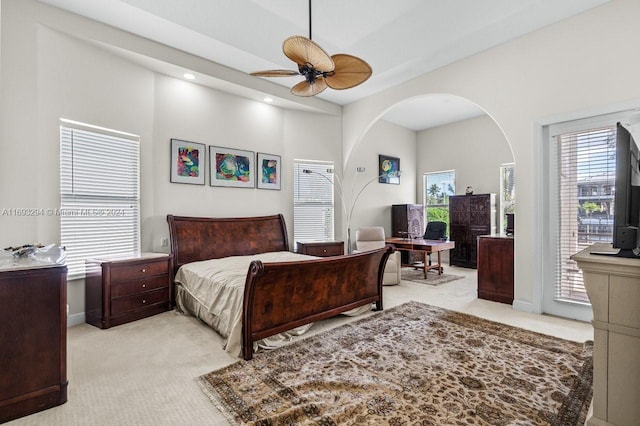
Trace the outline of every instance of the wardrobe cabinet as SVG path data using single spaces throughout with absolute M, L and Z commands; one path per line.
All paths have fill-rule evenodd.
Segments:
M 449 198 L 450 234 L 450 240 L 455 242 L 455 247 L 450 253 L 450 265 L 472 268 L 477 268 L 477 237 L 495 233 L 496 225 L 496 194 L 478 194 L 476 195 L 457 195 Z

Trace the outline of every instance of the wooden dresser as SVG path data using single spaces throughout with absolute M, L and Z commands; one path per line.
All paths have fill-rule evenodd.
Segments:
M 86 278 L 85 309 L 86 322 L 97 327 L 105 329 L 114 326 L 130 322 L 172 309 L 173 303 L 173 295 L 171 270 L 171 255 L 158 253 L 144 253 L 136 255 L 86 260 L 87 274 Z
M 323 257 L 344 255 L 344 241 L 333 241 L 311 242 L 307 242 L 297 241 L 297 252 L 301 254 Z
M 67 401 L 66 348 L 67 316 L 66 266 L 53 264 L 36 268 L 28 266 L 28 262 L 22 262 L 27 266 L 13 266 L 0 269 L 0 363 L 0 423 L 14 419 L 62 404 Z
M 477 256 L 478 262 L 477 266 L 478 298 L 490 300 L 503 303 L 512 304 L 514 297 L 514 240 L 512 236 L 498 235 L 486 235 L 477 237 Z

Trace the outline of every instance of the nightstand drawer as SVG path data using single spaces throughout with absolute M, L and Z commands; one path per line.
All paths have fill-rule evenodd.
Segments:
M 114 298 L 140 293 L 160 288 L 169 286 L 169 281 L 167 276 L 158 276 L 156 277 L 147 279 L 123 282 L 119 283 L 112 283 L 111 290 L 111 297 Z
M 130 296 L 112 299 L 111 304 L 111 314 L 114 315 L 125 313 L 133 310 L 147 307 L 159 303 L 163 303 L 168 304 L 169 300 L 169 287 L 165 287 L 157 290 L 137 294 Z
M 168 263 L 165 258 L 164 260 L 156 261 L 155 262 L 149 261 L 142 262 L 130 265 L 120 265 L 111 267 L 111 280 L 112 284 L 119 281 L 127 281 L 149 277 L 168 273 Z
M 344 243 L 340 241 L 314 242 L 302 242 L 298 241 L 297 244 L 297 248 L 299 253 L 312 256 L 326 257 L 331 256 L 338 256 L 344 254 Z

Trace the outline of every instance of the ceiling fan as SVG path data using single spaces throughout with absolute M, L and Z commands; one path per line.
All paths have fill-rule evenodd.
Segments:
M 292 87 L 291 91 L 294 95 L 308 97 L 313 96 L 320 93 L 328 87 L 337 90 L 352 88 L 366 81 L 372 75 L 372 69 L 367 62 L 357 57 L 346 54 L 337 54 L 330 56 L 318 45 L 311 40 L 311 0 L 309 0 L 309 38 L 299 35 L 288 37 L 283 43 L 283 53 L 298 65 L 298 71 L 290 70 L 271 70 L 252 72 L 251 75 L 262 77 L 277 77 L 304 76 L 304 80 Z

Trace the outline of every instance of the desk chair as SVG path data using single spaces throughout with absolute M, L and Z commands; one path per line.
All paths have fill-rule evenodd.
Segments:
M 445 238 L 446 234 L 447 225 L 445 222 L 437 221 L 430 221 L 427 225 L 423 238 L 423 239 L 428 240 L 441 240 Z M 431 266 L 431 255 L 430 253 L 425 256 L 428 258 L 424 261 L 428 261 L 428 265 Z M 440 268 L 440 273 L 444 272 L 442 266 Z

